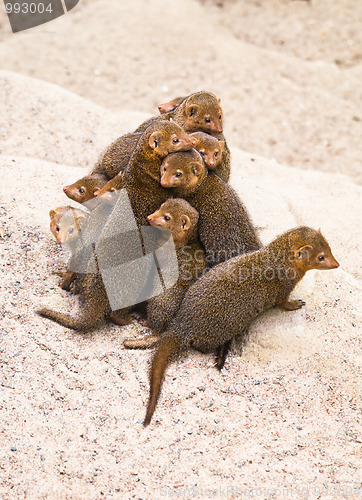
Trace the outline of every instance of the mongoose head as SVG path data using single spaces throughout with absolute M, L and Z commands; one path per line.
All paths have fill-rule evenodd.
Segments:
M 103 202 L 110 204 L 114 204 L 117 199 L 118 194 L 117 193 L 123 186 L 123 175 L 119 174 L 109 181 L 102 187 L 99 190 L 95 191 L 94 196 L 98 198 Z
M 197 231 L 197 225 L 199 217 L 198 213 L 186 200 L 179 198 L 175 198 L 173 199 L 169 199 L 161 205 L 159 209 L 147 217 L 147 219 L 152 226 L 162 227 L 171 231 L 176 249 L 180 248 L 193 238 L 196 237 Z
M 174 110 L 178 105 L 186 99 L 186 95 L 185 97 L 179 97 L 175 98 L 170 101 L 159 105 L 158 108 L 159 112 L 162 114 L 167 113 Z
M 209 133 L 223 133 L 223 113 L 218 99 L 213 94 L 205 92 L 198 92 L 188 97 L 185 101 L 184 108 L 185 122 L 183 126 L 188 132 L 200 130 Z
M 50 229 L 56 240 L 59 244 L 68 244 L 78 237 L 87 219 L 87 214 L 83 211 L 79 209 L 76 209 L 70 206 L 66 206 L 64 207 L 59 207 L 54 210 L 50 210 L 49 214 L 50 218 Z
M 106 184 L 107 180 L 104 176 L 95 174 L 83 177 L 72 184 L 64 187 L 63 190 L 67 197 L 79 203 L 84 203 L 94 198 L 95 194 L 94 193 L 101 188 Z
M 325 270 L 329 270 L 338 268 L 339 264 L 333 255 L 329 245 L 324 237 L 319 230 L 317 231 L 311 228 L 303 226 L 289 231 L 287 232 L 291 253 L 291 261 L 294 267 L 302 272 L 305 272 L 312 269 Z
M 198 142 L 196 143 L 195 147 L 201 155 L 207 167 L 213 170 L 221 163 L 225 142 L 224 140 L 219 140 L 215 137 L 210 135 L 203 132 L 195 132 L 190 134 L 191 136 L 196 138 Z
M 149 132 L 146 131 L 145 134 L 149 134 L 148 141 L 149 147 L 157 153 L 159 157 L 163 158 L 170 153 L 180 151 L 187 151 L 192 149 L 196 142 L 196 139 L 189 136 L 185 131 L 185 130 L 175 123 L 171 121 L 162 120 L 156 124 L 156 128 L 151 126 Z
M 196 188 L 200 184 L 206 173 L 202 158 L 198 152 L 194 150 L 186 152 L 178 152 L 169 154 L 163 161 L 160 168 L 161 179 L 160 182 L 163 187 L 168 188 L 182 188 L 183 191 L 190 191 Z

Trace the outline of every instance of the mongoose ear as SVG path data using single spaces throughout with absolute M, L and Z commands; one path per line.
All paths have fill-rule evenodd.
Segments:
M 311 250 L 313 250 L 313 247 L 310 245 L 304 245 L 304 246 L 297 248 L 299 249 L 294 250 L 294 256 L 296 260 L 305 261 L 309 261 Z
M 219 140 L 220 149 L 221 153 L 224 151 L 225 143 L 224 139 L 223 141 L 222 139 L 220 142 Z
M 158 146 L 160 142 L 161 138 L 161 133 L 158 131 L 156 131 L 152 133 L 149 139 L 149 146 L 154 149 L 156 149 Z
M 186 110 L 187 115 L 190 117 L 195 116 L 199 107 L 199 106 L 192 104 L 194 105 L 189 105 Z
M 50 218 L 53 218 L 56 214 L 57 213 L 53 210 L 50 210 L 49 213 Z
M 183 215 L 181 221 L 181 226 L 182 230 L 188 230 L 190 228 L 191 224 L 190 218 L 186 215 Z
M 191 164 L 191 170 L 192 174 L 198 176 L 202 173 L 203 167 L 200 163 L 196 162 L 195 162 Z
M 80 214 L 77 216 L 76 217 L 81 227 L 82 226 L 83 226 L 87 220 L 87 215 L 85 214 Z

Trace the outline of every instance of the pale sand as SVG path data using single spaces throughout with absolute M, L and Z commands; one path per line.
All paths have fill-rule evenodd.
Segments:
M 139 0 L 112 7 L 110 2 L 85 2 L 72 13 L 36 30 L 14 36 L 1 24 L 0 66 L 22 74 L 0 71 L 0 136 L 1 172 L 0 199 L 2 316 L 0 358 L 3 365 L 0 446 L 0 498 L 96 499 L 101 498 L 156 498 L 206 496 L 237 498 L 253 494 L 259 498 L 318 498 L 318 491 L 325 498 L 358 498 L 349 488 L 360 486 L 361 450 L 361 298 L 360 237 L 361 187 L 352 181 L 361 181 L 361 122 L 355 119 L 361 115 L 360 59 L 339 45 L 335 31 L 329 36 L 344 64 L 335 65 L 325 46 L 306 42 L 305 54 L 298 53 L 292 34 L 310 30 L 304 8 L 311 8 L 308 2 L 291 2 L 286 15 L 286 2 L 272 2 L 276 10 L 265 10 L 266 35 L 258 37 L 261 20 L 253 17 L 256 6 L 245 1 L 251 31 L 242 26 L 237 33 L 242 37 L 250 36 L 255 45 L 235 39 L 231 32 L 241 26 L 237 3 L 227 3 L 223 11 L 187 0 L 179 4 L 158 0 L 148 2 Z M 154 419 L 145 431 L 141 424 L 148 398 L 148 352 L 130 352 L 122 349 L 123 338 L 144 332 L 139 325 L 122 328 L 109 324 L 90 335 L 80 335 L 34 315 L 34 309 L 42 304 L 68 311 L 76 301 L 58 288 L 59 278 L 51 273 L 66 264 L 66 256 L 49 233 L 49 209 L 69 202 L 60 188 L 88 172 L 105 146 L 155 112 L 158 102 L 204 88 L 221 96 L 226 120 L 225 134 L 232 149 L 232 183 L 247 206 L 264 242 L 288 228 L 304 223 L 322 229 L 342 267 L 335 271 L 309 273 L 292 295 L 307 301 L 306 307 L 297 312 L 270 311 L 253 324 L 249 341 L 242 354 L 236 344 L 221 375 L 213 368 L 213 357 L 194 353 L 169 368 Z M 350 33 L 358 49 L 360 40 L 350 9 L 351 2 L 343 1 L 338 12 L 345 13 L 338 34 Z M 278 13 L 291 23 L 282 30 Z M 324 13 L 317 7 L 311 11 L 320 20 Z M 285 45 L 278 47 L 278 39 L 285 33 Z M 292 4 L 300 13 L 291 15 Z M 28 75 L 60 85 L 51 85 Z

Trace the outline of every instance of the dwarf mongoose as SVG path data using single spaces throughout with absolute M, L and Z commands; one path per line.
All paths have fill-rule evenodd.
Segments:
M 150 377 L 150 396 L 144 426 L 148 425 L 154 412 L 166 368 L 172 360 L 192 347 L 204 353 L 217 350 L 243 331 L 249 323 L 267 309 L 276 306 L 290 311 L 301 308 L 305 303 L 301 300 L 289 300 L 290 293 L 308 270 L 312 269 L 327 270 L 339 267 L 327 242 L 320 232 L 308 227 L 299 227 L 288 231 L 278 237 L 268 245 L 256 252 L 236 257 L 211 269 L 188 289 L 177 313 L 165 331 L 153 356 Z M 228 349 L 220 355 L 218 352 L 217 367 L 222 369 Z
M 49 214 L 50 218 L 50 229 L 58 243 L 66 245 L 72 255 L 79 237 L 81 231 L 88 218 L 88 214 L 82 210 L 74 208 L 68 205 L 56 208 L 55 210 L 50 210 Z M 68 270 L 64 273 L 58 273 L 64 278 L 60 286 L 63 290 L 68 290 L 75 277 L 75 273 Z
M 176 312 L 187 289 L 203 272 L 206 268 L 205 255 L 197 237 L 197 231 L 198 213 L 189 203 L 182 199 L 175 198 L 165 201 L 156 212 L 148 216 L 148 220 L 152 226 L 162 227 L 171 231 L 177 254 L 179 273 L 179 278 L 173 286 L 160 295 L 149 300 L 147 305 L 148 325 L 154 333 L 142 338 L 124 340 L 124 346 L 128 348 L 147 348 L 153 345 Z
M 209 267 L 242 253 L 249 252 L 259 249 L 261 245 L 247 211 L 234 190 L 213 171 L 208 171 L 197 186 L 189 192 L 184 188 L 181 194 L 176 191 L 177 195 L 182 195 L 199 213 L 199 238 L 205 249 Z M 168 155 L 164 162 L 167 167 L 165 173 L 161 172 L 161 184 L 167 188 L 177 188 L 176 178 L 171 173 L 182 172 L 183 168 L 187 168 L 188 161 L 184 154 L 176 152 Z
M 225 146 L 225 140 L 219 140 L 218 138 L 204 132 L 194 132 L 189 135 L 196 138 L 197 140 L 195 147 L 200 153 L 207 167 L 215 172 L 227 182 L 230 177 L 230 158 L 225 162 L 226 156 L 223 155 Z
M 206 175 L 206 169 L 201 156 L 195 149 L 189 151 L 173 153 L 166 156 L 163 161 L 160 168 L 160 185 L 167 188 L 173 188 L 172 194 L 179 196 L 190 193 L 196 190 Z
M 186 150 L 190 150 L 194 144 L 194 140 L 179 126 L 172 122 L 161 120 L 150 125 L 143 134 L 129 160 L 124 176 L 124 181 L 136 221 L 140 225 L 146 225 L 148 215 L 154 212 L 168 196 L 167 189 L 162 188 L 159 183 L 159 171 L 162 160 L 169 152 Z M 81 295 L 82 307 L 78 317 L 73 317 L 69 315 L 56 312 L 46 308 L 41 309 L 38 313 L 67 327 L 77 330 L 87 331 L 93 329 L 99 321 L 109 316 L 115 322 L 119 324 L 126 324 L 123 315 L 129 313 L 129 308 L 122 309 L 116 313 L 111 311 L 109 302 L 101 275 L 96 273 L 89 273 L 83 283 L 83 291 Z M 118 256 L 117 252 L 113 246 L 107 254 L 107 248 L 103 251 L 102 260 L 102 265 L 109 268 L 116 265 Z M 108 231 L 107 238 L 111 241 L 118 237 L 118 227 L 114 227 L 114 234 Z M 122 240 L 119 245 L 122 247 Z
M 84 177 L 78 180 L 72 184 L 67 186 L 63 187 L 63 191 L 67 197 L 77 202 L 82 204 L 88 202 L 94 198 L 94 193 L 101 188 L 107 183 L 108 179 L 104 175 L 98 174 L 92 174 Z M 87 208 L 92 208 L 91 204 L 87 203 Z

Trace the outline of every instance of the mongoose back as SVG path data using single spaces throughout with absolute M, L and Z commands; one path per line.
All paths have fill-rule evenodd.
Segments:
M 94 198 L 94 193 L 101 188 L 106 184 L 108 180 L 106 176 L 99 174 L 92 174 L 84 177 L 78 180 L 72 184 L 62 188 L 67 197 L 77 202 L 82 204 L 88 202 Z M 87 203 L 87 208 L 91 208 L 91 204 Z
M 99 174 L 105 176 L 109 180 L 116 176 L 119 172 L 123 172 L 126 167 L 133 152 L 143 132 L 133 132 L 124 135 L 115 140 L 103 153 L 97 163 L 93 168 L 90 175 Z
M 289 310 L 299 309 L 305 303 L 301 300 L 289 300 L 290 293 L 308 270 L 313 269 L 327 270 L 337 268 L 339 264 L 334 257 L 327 242 L 320 232 L 307 227 L 299 227 L 286 232 L 257 252 L 236 257 L 211 269 L 188 289 L 177 313 L 165 331 L 153 356 L 150 377 L 150 396 L 144 426 L 148 425 L 154 412 L 166 368 L 172 360 L 192 347 L 204 353 L 216 351 L 217 368 L 222 369 L 228 349 L 220 353 L 220 348 L 229 344 L 234 337 L 241 333 L 249 323 L 267 309 L 276 306 Z
M 177 195 L 181 194 L 199 213 L 199 238 L 205 249 L 209 267 L 242 253 L 249 252 L 259 249 L 261 245 L 246 209 L 233 189 L 213 171 L 209 171 L 203 178 L 200 184 L 194 189 L 189 192 L 183 188 L 182 194 L 176 190 Z M 165 160 L 168 172 L 181 171 L 184 163 L 187 166 L 184 156 L 178 152 L 169 155 Z M 161 182 L 164 187 L 171 188 L 177 187 L 173 176 L 161 176 Z
M 205 256 L 197 237 L 198 212 L 184 199 L 173 198 L 165 201 L 156 212 L 148 216 L 148 220 L 152 226 L 162 227 L 171 231 L 177 253 L 179 273 L 179 277 L 176 283 L 162 294 L 149 300 L 147 305 L 148 325 L 154 333 L 143 338 L 125 340 L 124 345 L 128 348 L 147 348 L 152 346 L 176 312 L 189 285 L 202 274 L 206 267 Z

